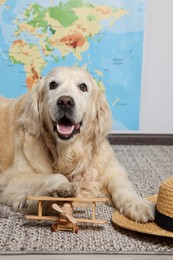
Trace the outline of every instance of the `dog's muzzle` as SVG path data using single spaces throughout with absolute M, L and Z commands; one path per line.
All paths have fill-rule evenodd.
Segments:
M 78 123 L 75 123 L 73 119 L 74 110 L 75 106 L 75 103 L 73 98 L 69 96 L 62 96 L 57 100 L 58 112 L 58 118 L 54 124 L 54 132 L 57 132 L 59 138 L 63 140 L 68 140 L 74 136 L 75 134 L 80 133 L 80 128 L 82 124 L 82 121 Z

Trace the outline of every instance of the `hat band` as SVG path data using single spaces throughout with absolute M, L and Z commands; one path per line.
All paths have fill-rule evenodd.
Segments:
M 173 231 L 173 218 L 172 218 L 161 213 L 157 210 L 157 207 L 155 210 L 155 223 L 160 226 L 160 227 L 169 231 Z

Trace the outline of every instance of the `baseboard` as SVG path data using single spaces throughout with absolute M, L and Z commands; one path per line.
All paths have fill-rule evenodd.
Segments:
M 108 139 L 111 144 L 114 145 L 173 145 L 173 134 L 120 134 L 112 133 L 108 135 Z

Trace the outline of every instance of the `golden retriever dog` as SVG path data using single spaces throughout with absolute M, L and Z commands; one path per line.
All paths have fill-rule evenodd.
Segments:
M 94 197 L 109 196 L 117 209 L 133 220 L 140 222 L 146 222 L 153 219 L 154 215 L 153 205 L 146 200 L 138 196 L 129 180 L 126 172 L 115 157 L 114 153 L 106 137 L 111 129 L 111 115 L 109 107 L 105 97 L 96 84 L 94 80 L 88 72 L 78 67 L 60 67 L 54 69 L 46 76 L 41 79 L 37 85 L 29 93 L 22 96 L 17 99 L 10 99 L 0 98 L 0 203 L 10 206 L 15 210 L 21 210 L 34 211 L 34 203 L 27 201 L 27 195 L 45 195 L 67 197 L 82 196 Z

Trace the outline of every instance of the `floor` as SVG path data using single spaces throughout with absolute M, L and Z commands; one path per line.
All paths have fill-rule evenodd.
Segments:
M 24 260 L 56 260 L 54 259 L 63 260 L 89 260 L 134 260 L 169 260 L 173 259 L 173 255 L 9 255 L 11 256 L 8 255 L 4 256 L 0 256 L 0 260 Z

